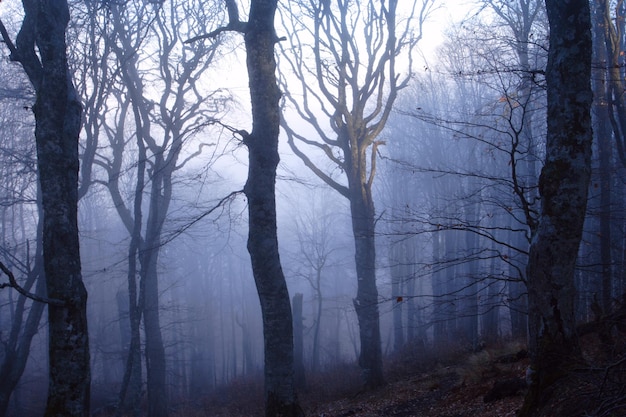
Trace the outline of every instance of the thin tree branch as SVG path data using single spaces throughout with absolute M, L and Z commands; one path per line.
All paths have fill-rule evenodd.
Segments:
M 21 287 L 17 282 L 12 272 L 0 261 L 0 269 L 9 278 L 9 283 L 4 283 L 0 284 L 0 289 L 8 287 L 13 288 L 19 293 L 24 296 L 34 301 L 40 302 L 55 306 L 62 307 L 67 304 L 63 301 L 58 299 L 43 297 L 30 293 Z

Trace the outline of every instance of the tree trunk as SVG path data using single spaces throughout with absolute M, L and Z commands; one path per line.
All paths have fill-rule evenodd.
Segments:
M 38 155 L 38 163 L 44 212 L 44 262 L 48 297 L 64 301 L 62 306 L 50 304 L 48 309 L 50 378 L 45 416 L 89 416 L 90 367 L 89 360 L 89 343 L 86 311 L 87 293 L 82 280 L 81 272 L 77 219 L 78 137 L 81 108 L 66 70 L 61 70 L 60 61 L 52 65 L 39 90 L 36 105 L 32 107 L 36 116 L 36 131 Z M 59 30 L 56 36 L 50 36 L 54 29 L 43 24 L 42 33 L 45 38 L 65 37 Z M 46 46 L 56 51 L 45 51 L 46 47 L 39 46 L 43 56 L 60 54 L 61 42 L 56 47 Z
M 433 326 L 433 342 L 435 346 L 444 346 L 448 341 L 448 333 L 445 309 L 446 302 L 445 299 L 445 272 L 441 266 L 442 260 L 442 241 L 445 237 L 445 233 L 440 231 L 435 231 L 432 235 L 433 266 L 435 264 L 435 270 L 432 275 L 431 281 L 433 298 L 433 312 L 432 316 Z
M 466 276 L 463 293 L 463 309 L 461 313 L 463 317 L 461 321 L 465 337 L 465 342 L 470 344 L 473 350 L 478 346 L 478 332 L 479 310 L 478 304 L 479 272 L 479 261 L 471 258 L 475 257 L 474 253 L 480 251 L 480 244 L 478 235 L 471 230 L 480 226 L 481 196 L 481 192 L 482 184 L 475 178 L 469 178 L 467 186 L 468 201 L 465 207 L 465 221 L 470 230 L 466 231 L 465 247 L 467 265 L 465 270 Z M 469 158 L 469 166 L 477 166 L 477 159 L 474 151 L 471 151 Z
M 391 264 L 390 268 L 391 280 L 391 299 L 393 314 L 393 326 L 394 352 L 401 352 L 404 347 L 405 343 L 403 319 L 403 282 L 410 278 L 404 275 L 406 269 L 405 264 L 406 260 L 403 254 L 405 250 L 405 240 L 390 243 L 390 254 L 389 259 Z
M 574 268 L 581 237 L 586 208 L 590 171 L 592 133 L 590 115 L 592 96 L 590 85 L 592 47 L 589 3 L 585 0 L 545 0 L 550 24 L 550 47 L 546 74 L 548 105 L 547 116 L 548 123 L 546 157 L 539 184 L 541 199 L 541 214 L 537 230 L 532 240 L 527 268 L 531 365 L 534 371 L 533 380 L 520 416 L 531 416 L 537 414 L 549 396 L 551 386 L 581 363 L 582 357 L 575 329 L 574 308 L 575 295 Z
M 299 406 L 294 386 L 294 367 L 292 315 L 288 290 L 280 261 L 278 248 L 275 191 L 276 169 L 279 161 L 278 142 L 280 117 L 279 104 L 280 95 L 275 74 L 276 66 L 274 54 L 274 45 L 277 40 L 274 27 L 274 18 L 277 4 L 277 0 L 252 0 L 249 17 L 244 36 L 247 56 L 247 66 L 252 108 L 252 132 L 243 139 L 249 150 L 249 170 L 244 192 L 248 199 L 249 227 L 248 248 L 251 258 L 253 273 L 262 309 L 265 353 L 265 413 L 266 417 L 279 416 L 300 416 L 304 414 Z
M 142 367 L 141 346 L 141 319 L 143 311 L 144 293 L 138 289 L 137 280 L 137 262 L 139 249 L 141 241 L 143 191 L 145 186 L 146 158 L 146 150 L 142 140 L 138 137 L 137 169 L 132 221 L 132 228 L 129 232 L 131 237 L 128 253 L 128 269 L 127 273 L 128 299 L 129 339 L 125 370 L 120 391 L 119 402 L 116 417 L 120 417 L 125 412 L 132 412 L 132 417 L 138 417 L 141 413 Z M 116 181 L 109 181 L 109 189 L 117 184 L 119 169 L 116 169 Z M 125 206 L 119 202 L 116 206 L 118 211 L 123 210 Z M 112 196 L 119 194 L 111 192 Z M 117 158 L 120 163 L 121 158 Z
M 360 350 L 359 363 L 365 388 L 370 389 L 376 388 L 384 384 L 378 302 L 378 293 L 376 284 L 375 255 L 375 233 L 374 206 L 368 189 L 365 193 L 361 193 L 361 186 L 357 187 L 352 186 L 350 190 L 352 194 L 350 201 L 352 223 L 355 243 L 355 257 L 358 282 L 357 289 L 357 295 L 353 302 L 359 322 Z M 359 193 L 353 191 L 356 187 Z
M 163 196 L 164 182 L 163 174 L 168 170 L 164 165 L 161 156 L 157 154 L 151 181 L 151 193 L 148 218 L 146 224 L 146 240 L 140 251 L 139 258 L 141 262 L 141 277 L 140 290 L 143 294 L 143 312 L 146 344 L 145 348 L 147 383 L 148 417 L 167 417 L 169 413 L 168 406 L 168 396 L 166 380 L 166 361 L 159 316 L 158 259 L 161 246 L 161 234 L 163 222 L 168 209 L 168 200 Z
M 43 259 L 48 297 L 59 301 L 48 305 L 49 337 L 49 385 L 45 416 L 89 416 L 90 369 L 88 333 L 86 311 L 87 293 L 82 280 L 77 219 L 79 158 L 78 147 L 82 109 L 69 73 L 66 50 L 65 33 L 70 18 L 66 0 L 38 1 L 23 1 L 24 19 L 14 47 L 6 37 L 5 42 L 11 49 L 13 59 L 21 63 L 36 91 L 36 101 L 33 107 L 36 122 L 35 131 L 39 180 L 41 188 L 43 213 Z
M 609 104 L 612 100 L 611 93 L 608 89 L 610 82 L 607 75 L 607 69 L 603 66 L 607 64 L 607 49 L 614 44 L 606 39 L 611 34 L 606 26 L 611 24 L 609 14 L 609 7 L 606 1 L 598 1 L 593 3 L 594 7 L 594 62 L 600 62 L 601 68 L 595 70 L 592 78 L 594 93 L 594 113 L 596 120 L 594 127 L 594 132 L 597 139 L 597 147 L 599 154 L 600 206 L 598 211 L 600 226 L 599 234 L 600 240 L 601 286 L 601 305 L 605 313 L 609 313 L 611 308 L 612 263 L 611 242 L 612 244 L 611 221 L 612 200 L 611 196 L 612 148 L 612 134 L 609 113 L 612 109 Z M 610 51 L 612 55 L 615 51 Z
M 422 330 L 422 324 L 419 316 L 419 310 L 416 304 L 416 296 L 418 295 L 416 291 L 416 282 L 417 278 L 414 276 L 413 265 L 406 269 L 410 274 L 407 276 L 406 293 L 408 297 L 406 301 L 407 305 L 406 310 L 406 325 L 407 329 L 406 334 L 406 341 L 410 344 L 414 344 L 417 338 L 419 343 L 425 343 L 424 337 L 424 333 Z M 412 252 L 408 260 L 413 264 L 415 264 L 414 257 L 414 244 L 411 242 L 408 250 Z
M 295 384 L 299 389 L 303 389 L 306 384 L 304 364 L 303 333 L 303 318 L 302 314 L 303 304 L 303 293 L 296 293 L 293 297 L 292 303 L 293 315 L 294 342 Z
M 316 316 L 314 328 L 314 332 L 312 352 L 312 364 L 311 368 L 314 373 L 319 369 L 320 361 L 320 335 L 323 306 L 323 295 L 321 289 L 321 267 L 316 267 L 316 280 L 315 291 L 317 304 L 316 309 Z

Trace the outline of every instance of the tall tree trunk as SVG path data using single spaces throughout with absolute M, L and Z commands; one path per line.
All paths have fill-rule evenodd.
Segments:
M 302 313 L 303 305 L 303 293 L 296 293 L 293 297 L 292 301 L 294 337 L 294 362 L 295 380 L 296 386 L 300 389 L 305 388 L 306 384 L 304 363 L 303 326 L 303 317 Z
M 528 335 L 528 302 L 527 289 L 525 283 L 525 276 L 521 276 L 524 273 L 523 262 L 529 262 L 523 259 L 517 260 L 518 254 L 511 250 L 507 255 L 511 261 L 509 268 L 509 279 L 506 283 L 508 295 L 509 312 L 511 321 L 511 334 L 514 339 L 525 340 Z M 515 247 L 525 249 L 528 245 L 528 240 L 526 236 L 519 233 L 514 236 L 515 242 Z M 509 227 L 513 230 L 516 226 L 516 220 L 511 217 Z M 531 226 L 531 234 L 534 233 Z
M 323 306 L 323 295 L 321 289 L 321 267 L 316 267 L 316 278 L 315 291 L 317 304 L 316 309 L 316 316 L 314 328 L 314 332 L 312 352 L 312 371 L 315 372 L 319 369 L 320 361 L 320 335 Z
M 48 297 L 57 301 L 48 305 L 49 337 L 49 386 L 45 416 L 89 416 L 90 367 L 89 358 L 89 343 L 86 311 L 87 293 L 82 280 L 77 219 L 79 158 L 78 147 L 82 108 L 70 76 L 66 52 L 65 33 L 70 16 L 67 0 L 28 0 L 23 2 L 24 12 L 23 21 L 14 46 L 2 25 L 4 41 L 10 49 L 12 58 L 21 63 L 36 92 L 36 101 L 33 107 L 36 122 L 35 131 L 38 173 L 42 196 L 43 218 L 43 259 Z
M 404 293 L 403 282 L 409 278 L 404 274 L 407 268 L 405 266 L 406 258 L 404 255 L 406 242 L 403 240 L 390 243 L 390 249 L 389 260 L 391 264 L 390 268 L 391 280 L 391 298 L 393 314 L 393 326 L 394 352 L 401 352 L 405 344 L 403 317 L 403 300 L 402 296 Z
M 359 322 L 360 350 L 359 361 L 365 388 L 370 389 L 381 386 L 384 382 L 382 362 L 382 351 L 380 331 L 378 301 L 378 293 L 376 283 L 375 221 L 374 216 L 374 207 L 369 188 L 363 192 L 359 182 L 359 186 L 350 187 L 351 197 L 350 202 L 353 231 L 355 243 L 355 257 L 358 282 L 357 287 L 357 295 L 353 302 Z
M 467 264 L 462 303 L 463 307 L 462 316 L 465 317 L 461 320 L 465 338 L 465 342 L 470 343 L 474 350 L 478 344 L 478 333 L 479 311 L 478 303 L 479 273 L 479 261 L 475 259 L 470 259 L 475 257 L 474 253 L 480 251 L 478 235 L 472 231 L 480 226 L 481 196 L 481 182 L 476 178 L 469 178 L 467 186 L 468 201 L 465 207 L 465 221 L 470 230 L 466 232 L 465 247 Z M 477 159 L 474 151 L 471 151 L 468 161 L 471 167 L 477 165 Z
M 435 346 L 444 346 L 448 341 L 448 333 L 445 309 L 446 302 L 445 297 L 445 272 L 442 267 L 442 242 L 445 238 L 445 233 L 436 230 L 432 235 L 433 253 L 433 263 L 435 270 L 432 275 L 431 279 L 433 299 L 433 342 Z
M 252 109 L 252 132 L 244 138 L 249 151 L 249 170 L 244 192 L 248 199 L 249 224 L 248 249 L 263 316 L 265 359 L 265 413 L 266 417 L 279 416 L 299 416 L 304 415 L 298 403 L 294 385 L 293 328 L 289 295 L 279 256 L 277 233 L 275 190 L 276 169 L 279 161 L 278 146 L 280 115 L 279 103 L 280 95 L 275 74 L 276 66 L 273 47 L 277 41 L 274 26 L 274 18 L 278 0 L 252 0 L 248 20 L 244 34 Z
M 444 313 L 447 331 L 447 338 L 446 343 L 458 340 L 461 319 L 459 318 L 460 306 L 458 306 L 459 298 L 459 292 L 464 284 L 460 277 L 460 266 L 455 264 L 454 260 L 458 255 L 460 231 L 456 230 L 447 230 L 444 234 L 445 238 L 443 247 L 444 249 L 444 262 L 446 262 L 445 268 L 443 272 L 444 280 Z
M 38 153 L 38 163 L 44 212 L 44 263 L 48 297 L 63 301 L 63 305 L 50 304 L 48 309 L 50 378 L 45 416 L 89 416 L 90 369 L 89 358 L 89 342 L 86 310 L 87 292 L 82 281 L 77 220 L 78 144 L 81 108 L 66 69 L 62 70 L 60 59 L 47 71 L 44 58 L 44 72 L 48 72 L 44 77 L 34 109 L 37 122 L 36 132 Z M 55 47 L 38 44 L 43 56 L 60 54 L 61 44 L 65 53 L 64 43 L 59 42 Z M 43 24 L 41 17 L 37 23 L 42 26 L 42 38 L 64 38 L 64 32 L 51 36 L 56 29 Z M 47 16 L 57 15 L 59 10 L 46 10 Z M 46 51 L 47 47 L 55 51 Z
M 407 269 L 408 274 L 406 278 L 407 281 L 406 286 L 407 303 L 406 312 L 406 341 L 410 344 L 414 344 L 418 338 L 417 342 L 421 343 L 425 343 L 423 330 L 422 332 L 421 327 L 422 324 L 420 318 L 418 317 L 419 311 L 416 304 L 416 298 L 418 294 L 416 292 L 416 278 L 413 271 L 414 266 L 410 265 Z M 407 260 L 414 264 L 414 244 L 412 240 L 408 247 L 408 251 L 411 253 Z M 420 328 L 418 331 L 418 325 Z
M 139 248 L 142 241 L 141 233 L 142 223 L 142 212 L 143 192 L 145 185 L 146 157 L 146 150 L 142 140 L 138 138 L 137 142 L 138 146 L 136 183 L 133 204 L 133 211 L 131 237 L 128 253 L 128 269 L 127 274 L 128 296 L 128 312 L 130 337 L 124 374 L 120 391 L 119 400 L 116 417 L 120 417 L 123 412 L 132 412 L 132 417 L 139 417 L 141 413 L 141 390 L 142 386 L 141 341 L 140 328 L 144 302 L 144 293 L 137 288 L 137 263 Z M 122 210 L 123 204 L 117 204 L 118 210 Z
M 169 413 L 168 406 L 168 396 L 166 380 L 166 361 L 159 316 L 158 259 L 161 246 L 161 234 L 164 218 L 168 208 L 167 199 L 163 197 L 164 181 L 163 176 L 167 169 L 163 164 L 162 155 L 157 155 L 151 180 L 151 192 L 148 218 L 146 224 L 146 238 L 139 255 L 141 266 L 140 273 L 141 277 L 140 290 L 143 294 L 143 312 L 146 344 L 145 348 L 146 364 L 148 404 L 148 417 L 167 417 Z
M 597 1 L 592 3 L 594 8 L 593 30 L 594 34 L 594 62 L 599 62 L 600 68 L 593 71 L 594 75 L 592 79 L 594 92 L 594 114 L 596 122 L 594 126 L 594 134 L 597 139 L 597 148 L 599 152 L 599 172 L 600 194 L 599 220 L 600 224 L 600 254 L 602 293 L 601 302 L 603 310 L 608 313 L 611 307 L 612 267 L 612 247 L 611 219 L 612 201 L 611 195 L 612 147 L 612 134 L 609 113 L 613 108 L 609 106 L 612 100 L 611 93 L 609 89 L 610 83 L 605 65 L 608 65 L 607 54 L 607 48 L 614 44 L 606 40 L 610 33 L 606 25 L 610 24 L 610 17 L 605 16 L 609 13 L 609 6 L 606 1 Z M 613 46 L 618 47 L 617 43 Z
M 550 47 L 546 74 L 548 107 L 547 119 L 548 123 L 545 164 L 540 176 L 539 189 L 542 200 L 539 224 L 531 243 L 527 271 L 531 365 L 534 371 L 533 380 L 520 416 L 536 415 L 549 395 L 550 387 L 581 363 L 582 357 L 575 329 L 575 299 L 574 268 L 581 237 L 587 202 L 587 194 L 590 176 L 592 131 L 590 114 L 592 95 L 590 86 L 592 45 L 589 4 L 587 0 L 545 0 L 550 26 Z

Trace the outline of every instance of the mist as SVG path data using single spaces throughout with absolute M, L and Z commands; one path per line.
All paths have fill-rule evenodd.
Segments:
M 454 2 L 418 1 L 398 8 L 374 0 L 365 5 L 336 2 L 288 2 L 278 5 L 274 26 L 280 132 L 277 149 L 280 159 L 275 172 L 275 207 L 265 202 L 266 217 L 275 208 L 279 259 L 291 306 L 287 314 L 263 311 L 262 303 L 268 291 L 251 262 L 250 210 L 253 140 L 258 124 L 249 101 L 256 84 L 246 73 L 248 19 L 254 12 L 235 2 L 174 0 L 165 2 L 69 2 L 70 18 L 66 31 L 68 73 L 82 107 L 76 190 L 80 275 L 86 291 L 90 388 L 88 416 L 272 415 L 267 404 L 273 397 L 266 330 L 272 320 L 293 325 L 292 349 L 273 352 L 288 361 L 287 384 L 299 393 L 291 415 L 314 415 L 314 398 L 333 398 L 354 391 L 378 392 L 399 368 L 423 372 L 427 363 L 446 363 L 450 355 L 473 354 L 504 345 L 533 354 L 533 311 L 529 311 L 529 261 L 543 221 L 541 176 L 550 150 L 547 73 L 550 26 L 543 1 L 519 0 L 519 7 L 496 1 L 476 1 L 455 12 Z M 48 304 L 56 305 L 46 290 L 44 219 L 42 183 L 35 138 L 35 102 L 42 94 L 23 62 L 18 39 L 25 13 L 6 1 L 0 6 L 3 46 L 0 134 L 1 283 L 0 300 L 0 416 L 31 417 L 50 410 L 50 342 Z M 620 107 L 600 97 L 613 97 L 609 59 L 594 17 L 593 144 L 586 210 L 572 279 L 573 325 L 599 321 L 624 307 L 625 225 L 624 163 Z M 618 342 L 612 342 L 615 361 L 624 356 Z M 623 332 L 611 326 L 606 333 L 618 339 Z M 258 245 L 272 247 L 269 237 Z M 621 39 L 614 50 L 624 52 Z

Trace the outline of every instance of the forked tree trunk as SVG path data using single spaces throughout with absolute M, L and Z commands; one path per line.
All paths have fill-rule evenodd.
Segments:
M 582 360 L 575 328 L 575 308 L 574 268 L 580 242 L 587 201 L 587 192 L 590 178 L 592 133 L 590 112 L 592 100 L 590 84 L 591 68 L 591 32 L 589 4 L 587 0 L 545 0 L 550 26 L 550 48 L 546 73 L 548 108 L 548 122 L 546 160 L 540 176 L 541 216 L 536 233 L 532 240 L 527 268 L 531 365 L 534 371 L 534 377 L 520 416 L 535 416 L 546 401 L 553 384 L 570 373 Z

